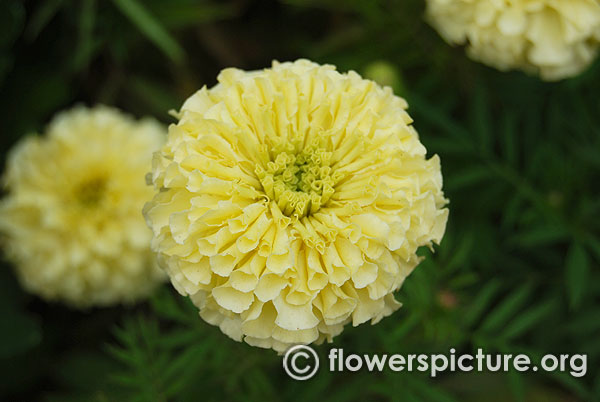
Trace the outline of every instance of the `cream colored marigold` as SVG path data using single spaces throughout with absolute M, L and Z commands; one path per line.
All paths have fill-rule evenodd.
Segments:
M 425 159 L 426 152 L 415 131 L 404 100 L 353 72 L 341 75 L 330 65 L 321 66 L 302 59 L 293 63 L 274 63 L 271 69 L 249 72 L 227 68 L 218 77 L 219 83 L 211 89 L 202 88 L 183 104 L 177 125 L 170 125 L 167 144 L 154 156 L 153 181 L 158 193 L 145 208 L 145 215 L 154 232 L 153 246 L 177 291 L 192 298 L 202 318 L 236 340 L 281 351 L 293 344 L 333 339 L 349 321 L 355 326 L 369 320 L 374 324 L 400 307 L 392 294 L 421 259 L 415 254 L 418 247 L 441 241 L 448 214 L 443 196 L 439 157 Z
M 152 120 L 136 121 L 114 109 L 99 107 L 91 109 L 77 107 L 60 114 L 50 123 L 45 136 L 28 136 L 18 143 L 9 155 L 4 181 L 8 194 L 0 203 L 0 230 L 7 255 L 13 261 L 19 278 L 26 289 L 46 299 L 63 301 L 76 306 L 104 305 L 133 300 L 146 295 L 163 279 L 164 273 L 158 268 L 150 246 L 152 234 L 145 224 L 141 211 L 144 203 L 154 192 L 145 182 L 145 174 L 150 170 L 152 154 L 164 143 L 164 134 L 160 125 Z
M 519 69 L 538 74 L 545 80 L 556 80 L 576 75 L 582 71 L 594 60 L 600 45 L 600 2 L 596 0 L 427 0 L 427 13 L 429 21 L 450 44 L 467 45 L 467 52 L 474 59 L 502 70 Z

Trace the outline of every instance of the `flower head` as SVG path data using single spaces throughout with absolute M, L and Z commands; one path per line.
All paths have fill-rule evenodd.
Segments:
M 467 45 L 467 53 L 474 59 L 502 70 L 519 68 L 529 72 L 539 73 L 542 78 L 548 80 L 556 80 L 576 75 L 586 68 L 593 60 L 597 53 L 600 45 L 600 1 L 592 0 L 427 0 L 427 14 L 431 23 L 450 44 Z
M 291 63 L 274 63 L 271 69 L 249 72 L 227 68 L 218 77 L 219 83 L 211 89 L 203 88 L 186 101 L 178 114 L 179 123 L 170 127 L 167 144 L 154 157 L 153 180 L 157 193 L 145 207 L 145 215 L 154 232 L 153 247 L 176 288 L 198 306 L 202 317 L 236 340 L 281 351 L 294 344 L 333 339 L 349 321 L 355 326 L 370 319 L 373 324 L 400 307 L 392 295 L 419 261 L 417 247 L 441 241 L 448 214 L 443 196 L 439 158 L 424 159 L 426 151 L 412 125 L 403 99 L 352 72 L 341 74 L 332 66 L 301 60 Z
M 151 165 L 151 154 L 162 145 L 164 136 L 161 126 L 152 120 L 138 122 L 114 109 L 99 107 L 91 109 L 77 107 L 60 114 L 51 122 L 45 136 L 29 136 L 22 140 L 9 155 L 4 181 L 9 194 L 0 203 L 0 229 L 8 257 L 14 262 L 19 279 L 28 290 L 50 300 L 60 300 L 76 306 L 103 305 L 132 300 L 145 295 L 163 280 L 164 274 L 156 265 L 154 255 L 150 249 L 151 231 L 146 227 L 141 211 L 144 201 L 153 193 L 144 178 Z

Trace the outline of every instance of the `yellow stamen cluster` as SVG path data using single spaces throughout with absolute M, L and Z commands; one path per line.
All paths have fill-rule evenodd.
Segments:
M 303 148 L 286 142 L 285 146 L 274 147 L 272 160 L 267 163 L 265 169 L 260 165 L 256 165 L 255 172 L 262 185 L 263 189 L 268 197 L 276 202 L 278 207 L 284 215 L 299 219 L 316 212 L 329 201 L 334 192 L 334 186 L 342 178 L 342 174 L 334 174 L 332 166 L 332 152 L 326 150 L 317 144 L 313 144 Z

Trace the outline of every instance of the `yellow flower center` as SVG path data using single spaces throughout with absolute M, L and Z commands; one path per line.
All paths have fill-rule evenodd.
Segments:
M 335 191 L 333 187 L 336 181 L 336 176 L 332 171 L 331 163 L 332 153 L 318 146 L 309 146 L 298 152 L 293 152 L 288 149 L 275 153 L 275 158 L 268 162 L 265 169 L 261 166 L 257 166 L 255 171 L 267 196 L 276 202 L 283 214 L 299 219 L 314 213 L 326 204 Z
M 75 197 L 79 204 L 85 207 L 95 207 L 100 203 L 105 196 L 106 192 L 107 182 L 104 177 L 93 177 L 93 178 L 85 180 L 75 187 Z

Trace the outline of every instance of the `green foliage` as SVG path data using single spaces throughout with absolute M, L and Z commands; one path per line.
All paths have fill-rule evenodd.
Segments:
M 130 19 L 132 23 L 138 27 L 141 32 L 167 55 L 172 60 L 176 62 L 182 62 L 184 56 L 184 52 L 180 45 L 175 41 L 158 21 L 145 9 L 143 5 L 134 0 L 113 0 L 115 5 Z
M 22 292 L 7 266 L 1 271 L 0 290 L 2 380 L 0 394 L 3 400 L 81 401 L 311 400 L 492 401 L 600 401 L 600 305 L 600 219 L 600 101 L 600 62 L 577 78 L 550 84 L 517 72 L 501 73 L 468 60 L 461 49 L 451 49 L 422 21 L 423 3 L 419 0 L 336 1 L 288 0 L 283 2 L 192 0 L 35 1 L 5 0 L 0 7 L 0 106 L 3 156 L 18 138 L 42 127 L 54 113 L 77 102 L 113 104 L 137 115 L 152 115 L 169 123 L 168 110 L 178 108 L 186 97 L 203 85 L 214 85 L 217 72 L 223 67 L 262 68 L 272 61 L 305 57 L 365 73 L 375 60 L 385 62 L 398 77 L 393 90 L 407 98 L 415 125 L 429 153 L 440 155 L 451 213 L 444 242 L 432 252 L 422 249 L 425 261 L 413 272 L 397 295 L 405 307 L 375 326 L 348 327 L 334 345 L 355 353 L 447 353 L 452 346 L 460 353 L 483 347 L 487 352 L 528 353 L 533 357 L 551 353 L 587 353 L 588 374 L 576 379 L 565 373 L 444 373 L 433 380 L 423 373 L 329 373 L 322 368 L 314 379 L 300 383 L 286 377 L 277 354 L 234 342 L 198 317 L 196 308 L 166 285 L 145 305 L 79 312 L 41 301 Z M 324 363 L 329 344 L 316 347 Z

